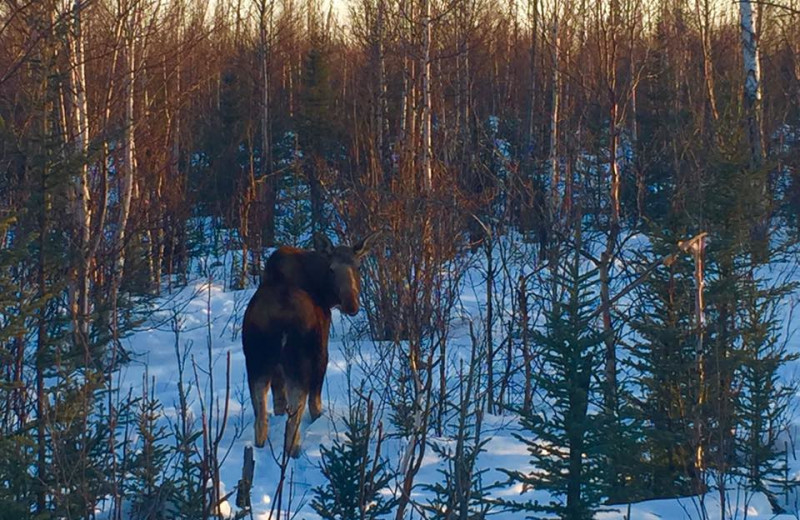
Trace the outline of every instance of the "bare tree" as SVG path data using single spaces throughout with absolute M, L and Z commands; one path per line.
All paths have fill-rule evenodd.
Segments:
M 273 36 L 273 19 L 275 7 L 275 0 L 259 0 L 257 7 L 259 18 L 259 57 L 261 73 L 261 135 L 262 139 L 261 168 L 261 175 L 264 182 L 264 197 L 265 211 L 264 236 L 265 241 L 269 246 L 275 241 L 275 206 L 277 190 L 277 180 L 272 172 L 273 164 L 271 125 L 272 115 L 270 111 L 271 99 L 271 48 Z
M 420 64 L 422 72 L 422 161 L 423 190 L 430 192 L 432 188 L 432 118 L 431 95 L 431 59 L 432 35 L 431 0 L 422 0 L 420 19 L 423 35 Z
M 550 151 L 549 155 L 550 169 L 550 194 L 548 206 L 550 211 L 549 220 L 550 225 L 555 225 L 558 219 L 558 212 L 561 196 L 559 191 L 560 177 L 559 154 L 558 146 L 559 138 L 559 113 L 561 82 L 560 65 L 559 61 L 561 42 L 559 4 L 555 3 L 554 8 L 552 22 L 551 58 L 552 64 L 551 93 L 552 98 L 550 116 Z
M 719 118 L 719 112 L 717 107 L 716 88 L 714 74 L 714 69 L 712 55 L 712 29 L 714 25 L 713 14 L 713 8 L 709 0 L 695 0 L 695 11 L 700 32 L 702 44 L 703 58 L 703 74 L 704 78 L 708 111 L 712 119 L 712 123 L 716 123 Z

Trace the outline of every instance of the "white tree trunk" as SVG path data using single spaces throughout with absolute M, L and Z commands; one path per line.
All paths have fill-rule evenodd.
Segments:
M 742 45 L 744 73 L 744 102 L 747 115 L 747 122 L 750 151 L 751 165 L 756 168 L 763 164 L 764 154 L 762 125 L 761 101 L 762 93 L 758 38 L 752 5 L 750 0 L 740 0 L 741 39 Z
M 135 5 L 127 5 L 125 11 L 127 18 L 125 25 L 125 59 L 124 63 L 125 79 L 125 113 L 123 125 L 123 161 L 120 169 L 119 192 L 119 217 L 113 242 L 115 260 L 112 290 L 116 294 L 124 270 L 125 256 L 126 226 L 129 219 L 136 165 L 135 146 L 135 115 L 134 111 L 135 87 L 135 61 L 138 11 Z
M 90 238 L 91 222 L 90 196 L 88 174 L 89 124 L 86 94 L 86 83 L 84 49 L 84 37 L 82 27 L 82 11 L 84 7 L 82 0 L 75 0 L 71 9 L 72 21 L 68 38 L 69 80 L 70 91 L 68 93 L 71 111 L 69 137 L 72 141 L 73 152 L 79 160 L 79 166 L 73 181 L 71 199 L 73 216 L 78 248 L 80 252 L 77 269 L 73 272 L 69 290 L 70 304 L 76 333 L 82 336 L 83 341 L 87 341 L 88 329 L 89 299 L 89 259 L 87 253 Z

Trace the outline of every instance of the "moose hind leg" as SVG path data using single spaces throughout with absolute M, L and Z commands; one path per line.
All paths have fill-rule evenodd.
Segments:
M 283 369 L 279 364 L 274 370 L 271 382 L 271 386 L 273 402 L 273 413 L 278 416 L 283 415 L 287 412 L 287 393 Z
M 254 408 L 255 416 L 255 443 L 256 447 L 263 447 L 267 439 L 268 435 L 267 393 L 270 386 L 270 378 L 266 375 L 250 378 L 249 386 L 251 399 Z
M 305 385 L 293 379 L 289 378 L 287 382 L 288 411 L 289 415 L 286 426 L 286 433 L 284 449 L 287 454 L 294 458 L 299 457 L 300 451 L 300 425 L 308 394 L 308 390 Z

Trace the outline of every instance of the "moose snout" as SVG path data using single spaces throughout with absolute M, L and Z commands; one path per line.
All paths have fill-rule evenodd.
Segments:
M 356 315 L 359 311 L 360 282 L 358 278 L 358 274 L 355 267 L 340 267 L 338 271 L 335 270 L 337 277 L 336 279 L 338 287 L 338 306 L 340 311 L 350 316 Z
M 355 316 L 359 311 L 359 304 L 357 300 L 348 302 L 343 302 L 339 306 L 340 310 L 346 314 L 350 316 Z

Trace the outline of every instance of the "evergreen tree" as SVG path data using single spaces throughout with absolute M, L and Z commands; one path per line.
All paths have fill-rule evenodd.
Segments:
M 324 197 L 323 188 L 328 170 L 329 162 L 339 160 L 336 150 L 336 117 L 334 113 L 335 100 L 331 82 L 331 55 L 328 28 L 320 19 L 321 14 L 314 9 L 309 15 L 310 31 L 310 47 L 305 57 L 298 124 L 299 140 L 303 150 L 303 166 L 308 181 L 312 231 L 323 229 L 328 221 L 324 214 Z
M 787 345 L 781 341 L 780 299 L 796 288 L 796 284 L 779 284 L 772 288 L 764 286 L 764 282 L 757 279 L 752 274 L 743 281 L 742 349 L 745 355 L 741 368 L 741 389 L 738 404 L 737 453 L 739 457 L 738 472 L 746 479 L 749 489 L 766 494 L 776 514 L 783 512 L 775 494 L 774 487 L 783 483 L 786 472 L 786 446 L 780 443 L 780 435 L 786 431 L 789 420 L 789 406 L 797 388 L 796 384 L 786 383 L 781 376 L 781 369 L 788 363 L 798 359 L 798 354 L 788 352 Z
M 695 381 L 695 337 L 692 321 L 692 267 L 687 258 L 679 256 L 672 264 L 659 266 L 642 286 L 631 324 L 635 334 L 625 365 L 636 375 L 631 397 L 635 408 L 635 413 L 642 426 L 642 437 L 637 444 L 642 458 L 631 499 L 647 499 L 688 495 L 694 492 L 692 477 L 696 474 L 691 447 L 694 428 L 693 405 L 697 391 Z M 643 263 L 649 264 L 657 258 L 674 252 L 671 245 L 678 241 L 670 234 L 653 236 L 650 250 L 642 253 Z
M 172 483 L 163 477 L 169 454 L 169 447 L 163 441 L 168 438 L 169 431 L 162 421 L 162 405 L 154 396 L 155 379 L 148 385 L 148 378 L 146 374 L 143 378 L 143 389 L 135 419 L 138 442 L 134 449 L 134 455 L 130 464 L 131 475 L 128 481 L 129 495 L 132 499 L 132 515 L 134 519 L 149 520 L 156 520 L 168 518 L 167 508 L 172 498 L 173 488 Z
M 488 468 L 477 470 L 477 457 L 484 451 L 489 439 L 480 439 L 480 435 L 467 429 L 458 433 L 453 446 L 438 442 L 431 442 L 431 448 L 446 464 L 446 468 L 439 471 L 444 480 L 424 487 L 434 495 L 430 502 L 424 507 L 431 512 L 429 518 L 439 520 L 465 519 L 476 520 L 487 518 L 490 514 L 489 489 L 484 483 L 483 476 L 488 472 Z
M 36 479 L 28 469 L 35 466 L 35 445 L 33 437 L 26 430 L 30 411 L 26 388 L 30 381 L 25 361 L 26 353 L 27 329 L 36 310 L 33 301 L 35 296 L 28 283 L 30 274 L 20 269 L 28 253 L 29 241 L 16 234 L 15 238 L 8 242 L 6 248 L 0 249 L 0 364 L 3 368 L 0 372 L 0 520 L 12 520 L 29 518 L 35 502 Z M 12 233 L 16 219 L 10 217 L 0 220 L 0 240 Z
M 372 402 L 365 406 L 361 402 L 351 407 L 349 418 L 345 419 L 344 439 L 335 438 L 330 447 L 321 447 L 321 471 L 327 482 L 315 488 L 311 506 L 325 520 L 342 520 L 357 519 L 370 520 L 384 517 L 390 513 L 395 506 L 397 500 L 382 493 L 393 478 L 387 468 L 387 461 L 380 458 L 380 445 L 382 441 L 382 433 L 379 425 L 377 438 L 373 439 Z M 374 455 L 371 454 L 372 440 L 376 442 Z
M 601 395 L 600 383 L 595 376 L 602 362 L 602 334 L 596 330 L 589 316 L 598 304 L 592 291 L 596 280 L 596 271 L 580 272 L 579 256 L 576 252 L 571 262 L 560 272 L 553 272 L 553 291 L 543 331 L 533 331 L 533 337 L 540 345 L 542 367 L 533 375 L 544 399 L 537 410 L 521 415 L 522 424 L 531 436 L 517 436 L 528 448 L 535 471 L 529 474 L 516 471 L 506 471 L 512 479 L 534 489 L 549 492 L 554 499 L 548 504 L 531 503 L 515 504 L 511 507 L 547 515 L 555 514 L 566 520 L 588 520 L 592 518 L 606 492 L 603 481 L 602 418 L 590 403 Z

